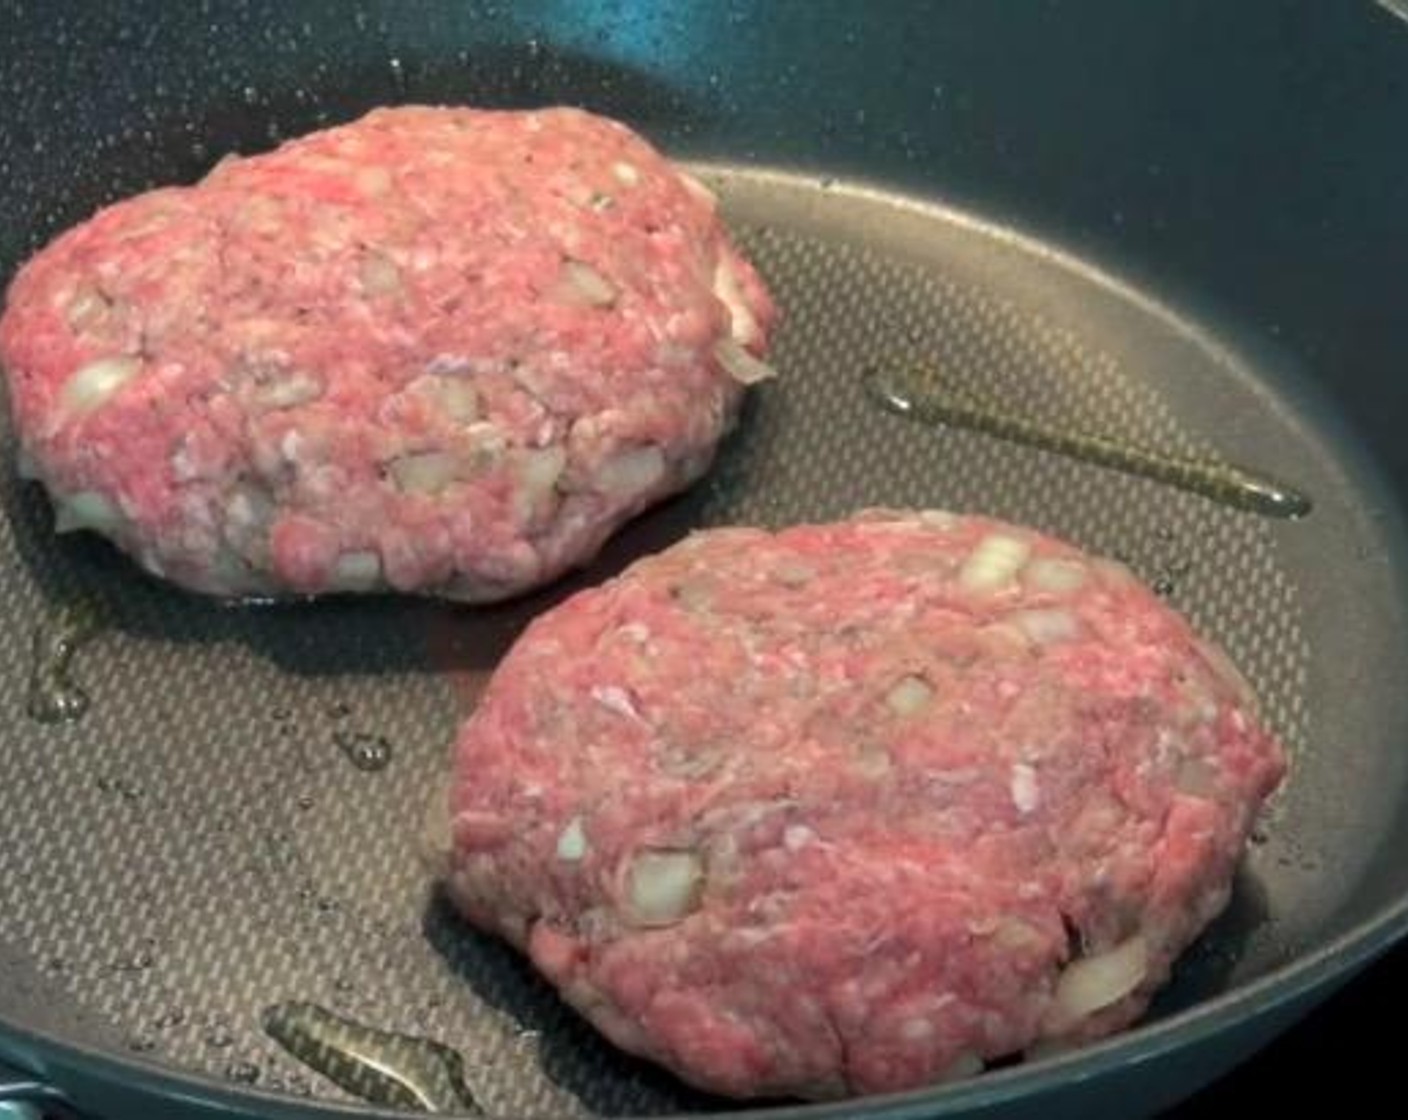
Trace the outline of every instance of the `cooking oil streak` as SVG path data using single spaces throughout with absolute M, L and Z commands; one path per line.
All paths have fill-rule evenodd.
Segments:
M 928 424 L 966 428 L 1012 442 L 1171 485 L 1229 507 L 1274 518 L 1297 519 L 1306 516 L 1313 506 L 1306 495 L 1273 479 L 1233 465 L 1167 455 L 1123 444 L 1107 437 L 1059 431 L 994 408 L 971 404 L 945 388 L 941 372 L 931 365 L 896 359 L 882 362 L 864 372 L 864 388 L 874 402 L 901 416 Z
M 73 661 L 80 648 L 99 631 L 102 611 L 92 603 L 79 603 L 63 607 L 52 620 L 36 628 L 32 636 L 30 668 L 26 712 L 31 719 L 44 724 L 55 724 L 77 720 L 87 711 L 90 701 L 88 695 L 72 678 Z
M 325 1076 L 350 1093 L 372 1103 L 436 1113 L 481 1111 L 464 1082 L 463 1058 L 457 1052 L 433 1040 L 384 1031 L 355 1022 L 310 1002 L 292 1001 L 269 1007 L 262 1016 L 263 1030 L 301 1062 Z

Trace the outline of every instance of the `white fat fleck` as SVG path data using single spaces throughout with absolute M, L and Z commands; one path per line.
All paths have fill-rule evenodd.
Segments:
M 296 429 L 291 429 L 284 434 L 279 444 L 280 452 L 284 460 L 290 464 L 297 463 L 300 449 L 305 441 L 300 431 Z
M 584 858 L 588 849 L 587 841 L 580 816 L 576 816 L 568 823 L 559 836 L 556 846 L 557 858 L 567 862 L 577 862 Z
M 195 464 L 188 446 L 183 442 L 173 454 L 171 458 L 171 465 L 173 476 L 178 482 L 189 482 L 198 477 L 198 470 Z
M 634 165 L 624 161 L 613 162 L 611 170 L 614 176 L 622 185 L 635 186 L 640 180 L 640 173 Z
M 651 633 L 648 627 L 644 623 L 634 622 L 619 626 L 616 632 L 623 638 L 642 644 L 649 640 Z
M 959 584 L 969 591 L 991 591 L 1005 586 L 1020 572 L 1031 552 L 1030 544 L 1021 538 L 999 533 L 992 533 L 982 539 L 963 564 L 958 574 Z
M 791 824 L 784 830 L 783 839 L 783 845 L 790 852 L 795 852 L 800 850 L 816 840 L 817 836 L 816 832 L 808 826 L 803 824 Z
M 1010 788 L 1012 800 L 1019 813 L 1026 815 L 1036 811 L 1040 801 L 1040 791 L 1036 771 L 1032 766 L 1022 763 L 1013 764 L 1011 771 Z
M 951 528 L 957 523 L 957 516 L 950 511 L 935 509 L 929 509 L 919 512 L 919 520 L 926 525 L 943 531 Z
M 639 723 L 647 723 L 636 708 L 628 691 L 618 685 L 593 686 L 591 693 L 592 699 L 608 710 Z

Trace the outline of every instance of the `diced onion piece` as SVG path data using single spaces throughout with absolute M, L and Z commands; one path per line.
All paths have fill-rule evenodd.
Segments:
M 336 588 L 347 590 L 365 590 L 377 585 L 381 576 L 381 565 L 379 555 L 373 551 L 355 551 L 341 554 L 335 563 L 333 583 Z
M 686 172 L 676 171 L 681 183 L 690 194 L 704 203 L 712 209 L 717 203 L 717 196 L 698 179 Z
M 1178 790 L 1187 795 L 1206 798 L 1210 797 L 1218 790 L 1217 773 L 1207 761 L 1197 756 L 1187 756 L 1180 761 L 1175 772 L 1174 783 Z
M 400 269 L 393 260 L 383 253 L 373 250 L 367 252 L 362 258 L 359 266 L 358 277 L 362 291 L 369 296 L 389 295 L 401 292 L 402 286 Z
M 111 309 L 111 304 L 100 292 L 90 287 L 83 286 L 77 289 L 67 308 L 67 320 L 71 328 L 76 332 L 81 332 L 91 326 Z
M 1024 578 L 1033 589 L 1059 594 L 1070 593 L 1080 588 L 1086 580 L 1086 567 L 1078 561 L 1048 557 L 1032 561 L 1026 570 Z
M 997 944 L 1004 949 L 1011 951 L 1018 951 L 1039 945 L 1043 939 L 1042 934 L 1030 924 L 1021 918 L 1000 918 L 991 935 Z
M 1014 624 L 1035 643 L 1045 645 L 1074 640 L 1080 633 L 1080 624 L 1071 612 L 1059 609 L 1031 609 L 1017 612 L 1009 616 L 1009 620 Z
M 702 861 L 695 851 L 683 850 L 649 849 L 636 854 L 628 874 L 629 902 L 633 923 L 644 926 L 665 926 L 679 921 L 696 906 L 703 879 Z
M 616 714 L 631 720 L 642 723 L 646 722 L 636 707 L 630 693 L 622 687 L 613 685 L 599 685 L 592 688 L 590 694 L 597 703 Z
M 1068 1038 L 1042 1038 L 1025 1048 L 1022 1055 L 1025 1061 L 1032 1062 L 1054 1057 L 1069 1052 L 1075 1044 Z
M 1007 584 L 1019 573 L 1031 552 L 1031 545 L 1023 539 L 994 532 L 981 540 L 959 570 L 958 579 L 961 586 L 967 591 L 993 591 Z
M 1232 690 L 1241 706 L 1254 713 L 1257 706 L 1256 696 L 1250 684 L 1245 677 L 1221 648 L 1211 642 L 1201 639 L 1195 639 L 1195 649 L 1216 677 Z
M 615 303 L 619 294 L 616 288 L 597 270 L 584 262 L 569 258 L 562 264 L 562 282 L 554 289 L 553 296 L 561 302 L 594 307 L 609 307 Z
M 56 498 L 55 532 L 62 533 L 90 529 L 102 531 L 116 527 L 122 520 L 122 515 L 115 505 L 102 495 L 93 491 L 81 491 Z
M 933 695 L 933 689 L 924 679 L 913 675 L 905 677 L 890 689 L 886 697 L 886 704 L 892 711 L 901 716 L 912 716 L 923 710 L 929 703 Z
M 965 1052 L 956 1056 L 942 1071 L 941 1080 L 947 1082 L 966 1079 L 976 1076 L 984 1071 L 985 1063 L 977 1054 L 970 1052 Z
M 624 161 L 617 161 L 612 164 L 611 170 L 614 176 L 622 185 L 635 186 L 640 180 L 640 173 L 634 165 Z
M 783 847 L 790 852 L 796 852 L 801 850 L 818 839 L 817 832 L 805 824 L 795 823 L 787 826 L 783 834 Z
M 666 466 L 662 449 L 652 444 L 626 450 L 603 463 L 594 478 L 595 488 L 603 493 L 615 496 L 632 496 L 645 493 L 658 484 L 665 474 Z
M 111 531 L 123 522 L 123 517 L 118 508 L 103 495 L 93 491 L 80 491 L 58 498 L 54 528 L 57 533 L 66 533 L 80 530 Z
M 1029 655 L 1033 645 L 1032 640 L 1023 630 L 1010 622 L 1003 621 L 982 626 L 975 632 L 986 654 L 995 658 L 1021 658 Z
M 1075 960 L 1064 969 L 1057 982 L 1054 999 L 1061 1015 L 1067 1022 L 1076 1022 L 1125 998 L 1137 989 L 1147 976 L 1149 964 L 1148 946 L 1142 935 L 1136 934 L 1108 951 L 1096 955 Z
M 388 466 L 388 470 L 397 487 L 405 493 L 437 494 L 455 480 L 461 465 L 459 458 L 450 452 L 436 451 L 410 454 L 392 460 Z
M 66 382 L 60 395 L 62 405 L 71 412 L 78 413 L 90 412 L 106 403 L 120 387 L 135 376 L 141 369 L 140 359 L 129 356 L 98 359 L 81 367 Z
M 545 448 L 520 452 L 516 462 L 516 474 L 525 491 L 534 496 L 546 494 L 552 490 L 561 476 L 566 464 L 566 450 L 559 445 Z
M 462 378 L 447 376 L 438 376 L 427 379 L 432 382 L 435 399 L 444 415 L 451 420 L 461 423 L 469 423 L 478 419 L 479 409 L 477 394 L 472 384 Z
M 576 862 L 582 860 L 587 853 L 588 845 L 580 816 L 576 816 L 568 823 L 559 836 L 556 846 L 556 854 L 559 859 L 568 862 Z
M 878 780 L 889 774 L 893 767 L 892 757 L 884 748 L 873 744 L 865 744 L 857 751 L 853 767 L 862 777 Z
M 275 509 L 273 499 L 265 487 L 243 482 L 232 489 L 227 506 L 227 518 L 231 527 L 239 531 L 246 531 L 262 527 L 272 520 Z
M 255 395 L 256 403 L 263 408 L 271 410 L 289 409 L 318 399 L 323 395 L 324 386 L 320 378 L 301 372 L 295 372 L 288 376 L 275 379 L 260 387 Z
M 782 585 L 791 588 L 800 588 L 806 586 L 815 576 L 815 570 L 808 565 L 792 562 L 786 562 L 775 567 L 772 573 L 774 578 Z
M 776 369 L 754 356 L 736 341 L 732 338 L 722 340 L 716 344 L 714 351 L 716 358 L 730 376 L 736 381 L 745 385 L 751 385 L 777 377 Z
M 1026 815 L 1036 810 L 1040 801 L 1040 789 L 1036 771 L 1030 764 L 1018 763 L 1012 766 L 1010 780 L 1010 794 L 1014 805 L 1020 814 Z
M 1141 582 L 1129 566 L 1122 562 L 1102 557 L 1092 560 L 1092 565 L 1099 573 L 1104 582 L 1117 589 L 1136 586 L 1142 586 Z
M 712 285 L 714 292 L 730 313 L 730 332 L 734 340 L 741 344 L 746 345 L 754 341 L 758 334 L 758 324 L 739 286 L 736 274 L 728 255 L 724 253 L 717 262 Z
M 946 530 L 952 528 L 957 522 L 957 516 L 950 511 L 937 509 L 927 509 L 919 512 L 919 520 L 925 525 L 938 530 Z

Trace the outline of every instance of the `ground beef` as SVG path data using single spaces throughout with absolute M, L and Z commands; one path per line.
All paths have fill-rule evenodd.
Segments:
M 412 107 L 379 111 L 251 158 L 223 160 L 199 185 L 156 190 L 113 206 L 55 240 L 23 268 L 10 289 L 0 342 L 25 469 L 42 480 L 57 503 L 59 529 L 92 528 L 112 538 L 150 571 L 202 592 L 236 596 L 391 588 L 471 600 L 497 599 L 546 581 L 590 557 L 622 521 L 702 474 L 735 413 L 744 382 L 758 376 L 774 309 L 756 273 L 731 247 L 710 194 L 623 125 L 577 110 L 500 112 Z
M 1123 567 L 1019 527 L 953 514 L 873 512 L 842 523 L 768 531 L 735 528 L 700 533 L 537 619 L 515 645 L 459 734 L 454 763 L 448 891 L 469 920 L 518 944 L 562 994 L 619 1046 L 661 1061 L 695 1084 L 727 1094 L 835 1095 L 904 1089 L 979 1071 L 987 1061 L 1104 1036 L 1138 1017 L 1176 957 L 1223 906 L 1254 815 L 1285 770 L 1282 750 L 1259 724 L 1248 686 L 1225 658 Z

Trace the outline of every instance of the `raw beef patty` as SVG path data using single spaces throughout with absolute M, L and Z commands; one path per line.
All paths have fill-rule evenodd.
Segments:
M 1246 684 L 1229 662 L 1123 568 L 1022 528 L 953 514 L 874 512 L 832 525 L 702 532 L 537 619 L 513 648 L 459 734 L 454 763 L 448 890 L 469 920 L 518 944 L 562 994 L 619 1046 L 661 1061 L 695 1084 L 727 1094 L 837 1095 L 900 1089 L 976 1072 L 989 1060 L 1105 1036 L 1139 1016 L 1179 953 L 1223 906 L 1254 815 L 1285 770 L 1282 750 L 1259 724 Z
M 23 268 L 10 289 L 0 342 L 25 469 L 43 481 L 57 505 L 59 529 L 92 528 L 111 538 L 150 571 L 202 592 L 236 596 L 392 589 L 472 600 L 498 599 L 536 585 L 587 559 L 622 521 L 702 474 L 735 413 L 744 382 L 760 376 L 773 305 L 756 274 L 732 249 L 709 194 L 623 125 L 579 111 L 500 112 L 414 107 L 382 110 L 254 157 L 222 161 L 199 185 L 156 190 L 113 206 L 55 240 Z

